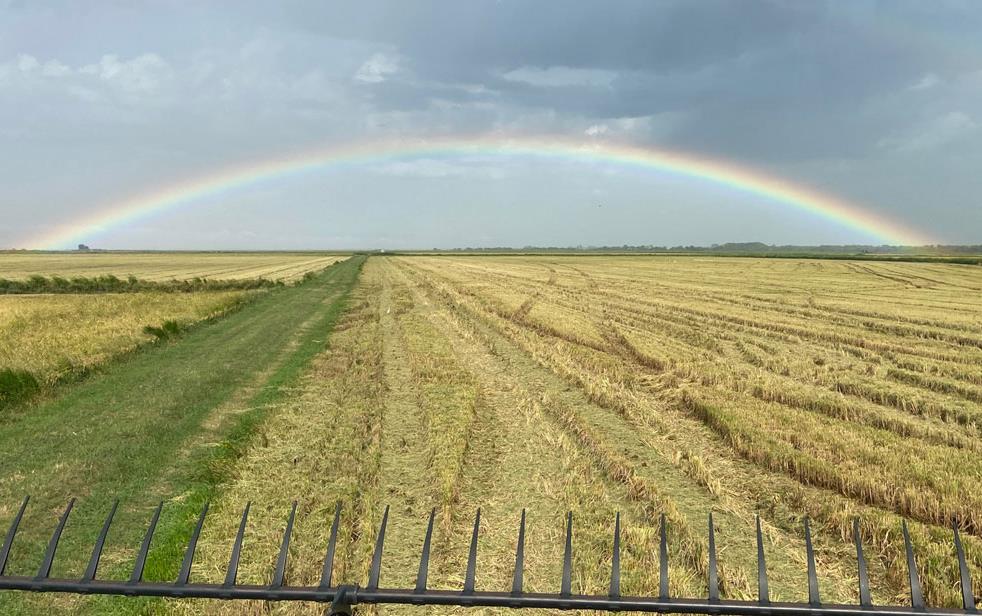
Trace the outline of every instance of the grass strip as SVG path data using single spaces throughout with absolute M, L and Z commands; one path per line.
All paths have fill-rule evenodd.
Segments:
M 263 412 L 255 409 L 276 399 L 283 385 L 289 383 L 324 343 L 326 332 L 342 309 L 344 298 L 357 278 L 363 259 L 353 259 L 336 265 L 302 285 L 269 294 L 228 317 L 203 326 L 172 343 L 151 346 L 92 378 L 8 424 L 0 437 L 0 518 L 7 519 L 9 506 L 27 492 L 33 493 L 32 504 L 12 553 L 11 573 L 29 573 L 37 564 L 52 523 L 51 516 L 71 495 L 81 498 L 64 535 L 53 575 L 77 576 L 104 515 L 114 497 L 124 501 L 107 544 L 104 576 L 117 576 L 131 567 L 132 555 L 148 520 L 145 515 L 159 495 L 186 493 L 177 504 L 167 505 L 147 571 L 148 578 L 167 571 L 156 548 L 174 544 L 173 530 L 198 493 L 206 498 L 261 420 Z M 224 443 L 208 456 L 188 456 L 185 447 L 211 412 L 269 369 L 270 375 L 234 424 L 226 427 Z M 2 613 L 35 613 L 58 605 L 59 598 L 9 594 L 0 597 Z M 297 341 L 296 331 L 305 323 L 312 324 Z M 118 603 L 99 611 L 117 611 L 124 604 Z

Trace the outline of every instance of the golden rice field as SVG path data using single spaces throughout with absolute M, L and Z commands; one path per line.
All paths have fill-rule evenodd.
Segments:
M 157 326 L 170 319 L 185 326 L 230 309 L 247 294 L 240 292 L 163 293 L 142 293 L 77 295 L 0 295 L 0 369 L 26 370 L 43 382 L 51 383 L 66 375 L 86 370 L 152 339 L 143 329 L 147 325 Z
M 131 276 L 148 281 L 187 280 L 197 277 L 219 280 L 237 280 L 263 278 L 288 282 L 300 279 L 305 273 L 321 270 L 336 262 L 345 259 L 348 255 L 332 255 L 303 253 L 174 253 L 105 252 L 47 253 L 2 252 L 0 256 L 0 278 L 25 279 L 32 275 L 59 276 L 64 278 L 112 275 L 122 278 Z
M 860 516 L 876 601 L 909 602 L 900 523 L 908 519 L 928 602 L 959 606 L 950 524 L 959 525 L 977 589 L 982 576 L 982 268 L 956 265 L 741 258 L 552 256 L 534 257 L 413 256 L 369 258 L 342 322 L 295 392 L 266 421 L 209 514 L 195 567 L 195 579 L 221 582 L 242 505 L 254 500 L 239 581 L 268 584 L 290 501 L 300 500 L 287 583 L 316 585 L 335 501 L 345 501 L 337 577 L 363 585 L 382 508 L 391 506 L 381 585 L 412 587 L 428 513 L 437 510 L 430 586 L 461 587 L 474 510 L 483 512 L 476 583 L 479 590 L 509 589 L 520 512 L 528 508 L 526 589 L 555 592 L 559 589 L 565 512 L 574 512 L 574 592 L 606 593 L 614 514 L 622 512 L 624 594 L 658 594 L 658 515 L 668 515 L 672 594 L 706 595 L 708 514 L 714 511 L 724 597 L 756 598 L 754 515 L 762 519 L 772 599 L 806 600 L 803 519 L 812 519 L 823 602 L 858 600 L 851 521 Z M 241 604 L 186 602 L 168 605 L 178 612 L 242 612 Z M 247 613 L 320 613 L 323 607 L 255 603 Z M 446 608 L 369 607 L 367 613 L 448 613 Z

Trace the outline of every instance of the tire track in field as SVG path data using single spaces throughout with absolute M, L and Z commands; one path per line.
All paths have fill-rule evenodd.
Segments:
M 612 484 L 647 485 L 657 491 L 636 495 L 657 514 L 664 507 L 675 507 L 679 514 L 678 523 L 687 524 L 700 542 L 705 540 L 705 516 L 711 508 L 716 508 L 718 525 L 722 531 L 718 539 L 733 577 L 729 580 L 737 590 L 742 586 L 745 596 L 752 593 L 749 580 L 756 564 L 753 549 L 753 511 L 732 498 L 715 499 L 681 469 L 686 466 L 684 450 L 682 463 L 661 457 L 664 450 L 675 451 L 686 444 L 685 428 L 674 427 L 666 434 L 658 430 L 659 421 L 674 421 L 675 412 L 670 409 L 661 409 L 655 400 L 649 414 L 655 425 L 638 425 L 616 410 L 617 405 L 598 407 L 596 403 L 583 400 L 585 395 L 604 395 L 596 384 L 581 382 L 573 389 L 567 387 L 565 377 L 539 355 L 529 356 L 531 351 L 498 331 L 498 325 L 487 324 L 487 333 L 494 341 L 491 345 L 500 352 L 510 346 L 516 372 L 511 378 L 515 382 L 533 383 L 537 391 L 547 389 L 536 376 L 541 374 L 556 383 L 563 395 L 572 396 L 570 402 L 558 406 L 575 409 L 581 416 L 580 421 L 569 425 L 569 429 L 587 430 L 585 439 L 602 438 L 587 447 L 592 450 L 606 442 L 607 454 L 620 461 L 616 467 L 609 466 L 610 461 L 602 457 L 595 463 L 606 472 L 615 472 L 611 479 Z M 768 559 L 771 570 L 772 592 L 799 598 L 801 587 L 798 577 L 805 566 L 796 547 L 801 538 L 780 522 L 768 528 Z M 836 557 L 826 554 L 819 567 L 826 571 L 825 579 L 837 582 L 825 591 L 845 598 L 849 593 L 844 584 L 848 578 L 839 571 L 841 564 Z M 448 295 L 444 302 L 459 305 L 455 313 L 470 320 L 468 302 Z M 705 548 L 693 543 L 689 557 L 698 562 L 705 557 Z M 698 440 L 691 446 L 701 455 L 712 454 Z M 729 463 L 714 459 L 714 465 L 721 463 L 726 467 L 728 482 L 737 470 L 728 468 Z M 487 315 L 474 313 L 473 323 L 480 327 Z M 434 272 L 418 273 L 425 282 L 434 278 Z M 747 486 L 727 486 L 738 492 Z M 662 503 L 658 494 L 663 494 L 669 501 Z M 668 416 L 657 420 L 657 415 L 663 412 Z M 434 290 L 438 297 L 445 289 Z M 737 466 L 744 467 L 747 463 L 737 462 Z M 678 421 L 689 421 L 679 416 Z
M 641 475 L 633 481 L 645 481 L 650 486 L 658 486 L 674 496 L 682 495 L 686 510 L 680 516 L 697 520 L 696 529 L 702 527 L 715 499 L 678 474 L 677 470 L 667 461 L 659 462 L 657 455 L 639 440 L 634 429 L 617 416 L 596 407 L 578 390 L 570 388 L 556 376 L 546 371 L 512 343 L 475 323 L 462 321 L 459 313 L 441 309 L 440 314 L 447 328 L 456 327 L 455 344 L 462 362 L 487 382 L 490 406 L 496 410 L 516 407 L 515 392 L 510 399 L 500 392 L 517 391 L 519 397 L 533 402 L 539 409 L 534 421 L 545 430 L 547 426 L 574 443 L 573 449 L 581 451 L 581 461 L 596 478 L 590 490 L 607 504 L 606 511 L 597 511 L 595 507 L 584 507 L 584 515 L 593 516 L 593 530 L 605 534 L 609 532 L 615 507 L 626 510 L 629 522 L 642 530 L 641 535 L 654 536 L 658 504 L 643 496 L 631 497 L 623 484 L 607 473 L 616 471 L 604 467 L 608 460 L 592 458 L 589 442 L 568 432 L 574 427 L 565 423 L 572 413 L 586 417 L 592 431 L 601 425 L 611 440 L 627 450 L 629 458 L 645 460 L 633 470 Z M 739 562 L 739 568 L 729 567 L 730 596 L 748 596 L 749 583 L 743 573 L 753 561 L 749 545 L 740 545 L 732 538 L 745 536 L 741 528 L 745 524 L 725 511 L 716 510 L 721 542 L 731 564 Z M 698 569 L 706 567 L 696 564 L 696 571 L 685 569 L 682 575 L 690 586 L 686 591 L 699 593 Z M 698 552 L 694 555 L 679 554 L 676 547 L 676 562 L 684 558 L 698 560 Z M 782 585 L 780 573 L 775 573 L 772 582 L 777 590 Z M 594 583 L 599 585 L 603 575 L 594 570 Z M 468 328 L 476 326 L 480 332 L 467 335 Z M 642 586 L 641 591 L 652 592 L 655 588 Z M 647 573 L 658 573 L 648 564 Z M 553 540 L 561 544 L 561 532 Z M 514 529 L 509 529 L 512 542 Z
M 591 592 L 603 592 L 606 577 L 610 527 L 617 504 L 627 499 L 611 497 L 611 492 L 578 446 L 544 412 L 537 392 L 544 389 L 533 374 L 518 378 L 506 369 L 509 359 L 483 347 L 478 337 L 419 289 L 413 289 L 419 305 L 428 306 L 429 318 L 452 343 L 461 365 L 478 376 L 485 398 L 478 411 L 480 422 L 469 443 L 467 459 L 461 479 L 461 516 L 455 526 L 446 569 L 456 574 L 447 580 L 452 586 L 461 587 L 472 520 L 467 514 L 482 506 L 482 532 L 478 562 L 477 588 L 505 590 L 510 586 L 517 528 L 522 508 L 528 507 L 529 523 L 526 550 L 526 588 L 555 592 L 559 583 L 565 511 L 570 508 L 576 512 L 577 541 L 574 583 Z M 637 524 L 630 532 L 646 549 L 625 554 L 625 567 L 632 556 L 639 560 L 655 553 L 649 529 Z M 679 569 L 675 589 L 684 589 L 691 576 Z M 638 574 L 624 584 L 638 583 Z M 642 569 L 651 572 L 650 562 Z

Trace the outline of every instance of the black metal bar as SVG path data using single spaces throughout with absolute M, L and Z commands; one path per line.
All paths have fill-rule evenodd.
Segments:
M 321 589 L 331 587 L 333 574 L 333 567 L 337 543 L 342 505 L 341 500 L 336 503 L 335 513 L 332 525 L 326 554 L 323 566 L 320 584 Z
M 976 609 L 976 602 L 973 591 L 971 575 L 968 568 L 958 528 L 957 523 L 953 523 L 953 536 L 959 568 L 960 578 L 960 585 L 962 596 L 964 609 L 969 612 L 974 612 Z
M 767 572 L 764 549 L 760 516 L 756 515 L 756 522 L 757 565 L 758 575 L 758 599 L 761 604 L 765 604 L 769 603 L 769 596 Z
M 49 577 L 61 536 L 74 505 L 72 499 L 60 517 L 36 576 L 0 574 L 0 591 L 72 592 L 76 593 L 139 596 L 330 602 L 335 614 L 351 614 L 351 607 L 360 604 L 408 604 L 438 606 L 464 606 L 683 613 L 722 616 L 968 616 L 978 614 L 966 557 L 957 526 L 953 528 L 961 582 L 963 609 L 927 607 L 923 599 L 909 528 L 904 522 L 903 530 L 911 589 L 911 606 L 873 606 L 869 596 L 869 583 L 858 520 L 854 521 L 853 531 L 860 571 L 860 605 L 821 604 L 809 521 L 805 519 L 805 536 L 809 574 L 809 602 L 771 602 L 768 595 L 766 564 L 761 518 L 756 518 L 759 596 L 756 601 L 721 600 L 719 596 L 718 564 L 713 516 L 709 515 L 709 595 L 706 599 L 624 596 L 620 594 L 620 514 L 615 517 L 610 589 L 606 595 L 572 594 L 572 512 L 567 515 L 562 587 L 559 593 L 528 593 L 523 590 L 526 514 L 523 510 L 516 550 L 516 567 L 511 592 L 477 592 L 474 587 L 477 542 L 480 526 L 480 510 L 476 514 L 464 590 L 428 590 L 426 584 L 435 512 L 431 511 L 415 589 L 385 589 L 378 586 L 382 554 L 389 510 L 385 510 L 378 533 L 367 587 L 329 585 L 339 525 L 340 505 L 336 508 L 326 568 L 327 585 L 322 575 L 321 586 L 285 586 L 285 570 L 297 507 L 294 502 L 287 522 L 272 585 L 236 584 L 236 576 L 250 505 L 245 506 L 234 545 L 225 584 L 189 583 L 190 566 L 208 507 L 201 512 L 189 543 L 176 583 L 142 581 L 142 573 L 164 503 L 157 505 L 141 545 L 132 574 L 128 580 L 96 580 L 99 560 L 119 503 L 114 503 L 102 527 L 85 573 L 79 580 Z M 667 538 L 665 516 L 661 517 L 660 594 L 667 595 Z M 5 563 L 28 501 L 24 500 L 0 549 L 0 572 Z
M 629 596 L 614 600 L 605 595 L 574 595 L 567 597 L 543 593 L 523 593 L 519 597 L 506 592 L 477 592 L 466 597 L 460 591 L 432 590 L 419 594 L 411 589 L 379 589 L 375 591 L 346 587 L 323 590 L 317 587 L 283 587 L 275 590 L 265 585 L 240 585 L 230 588 L 215 584 L 192 584 L 181 586 L 160 582 L 142 582 L 134 586 L 125 582 L 100 580 L 82 584 L 77 579 L 67 580 L 48 578 L 36 582 L 30 577 L 7 576 L 0 578 L 0 590 L 17 590 L 47 592 L 83 592 L 88 594 L 133 595 L 185 598 L 255 599 L 277 601 L 311 601 L 329 603 L 343 591 L 352 604 L 406 604 L 451 606 L 464 604 L 477 607 L 509 607 L 547 609 L 569 609 L 704 614 L 742 616 L 870 616 L 965 616 L 965 610 L 934 608 L 917 609 L 898 606 L 863 608 L 857 605 L 827 604 L 817 608 L 804 603 L 776 602 L 763 606 L 754 601 L 727 600 L 711 602 L 704 599 L 673 599 L 668 601 L 655 598 Z
M 384 541 L 389 511 L 389 506 L 386 506 L 381 522 L 371 563 L 368 585 L 366 589 L 370 591 L 378 590 Z
M 906 520 L 902 521 L 902 528 L 905 544 L 905 549 L 911 595 L 912 608 L 922 609 L 925 605 L 916 564 L 912 545 Z
M 251 505 L 251 502 L 247 502 L 242 514 L 240 522 L 231 553 L 228 567 L 224 584 L 226 588 L 234 586 L 236 583 L 238 567 L 244 538 L 244 534 L 247 526 L 247 520 Z
M 620 598 L 620 514 L 618 511 L 615 515 L 615 523 L 612 554 L 610 583 L 608 595 L 612 598 Z
M 71 511 L 75 503 L 75 499 L 71 498 L 60 518 L 53 534 L 50 539 L 40 566 L 35 579 L 40 580 L 48 577 L 50 574 L 58 544 Z
M 715 532 L 712 511 L 708 516 L 709 538 L 708 537 L 709 547 L 708 578 L 708 597 L 711 602 L 719 601 L 718 567 L 715 540 Z
M 297 501 L 293 501 L 291 509 L 283 537 L 271 586 L 276 587 L 283 586 L 289 547 L 297 506 Z
M 90 581 L 96 578 L 98 567 L 110 527 L 118 507 L 119 501 L 115 500 L 106 518 L 95 543 L 88 565 L 82 577 L 82 581 Z
M 867 563 L 862 544 L 862 540 L 859 519 L 855 518 L 853 524 L 853 531 L 857 556 L 858 581 L 859 589 L 860 605 L 866 607 L 873 606 L 869 582 Z
M 817 575 L 814 552 L 810 528 L 809 519 L 806 517 L 804 521 L 808 580 L 809 604 L 813 606 L 821 606 L 819 586 Z
M 516 547 L 516 554 L 512 588 L 511 593 L 514 597 L 523 593 L 524 552 L 526 524 L 526 511 L 523 507 Z
M 571 511 L 567 514 L 566 535 L 563 562 L 563 567 L 560 596 L 571 596 L 572 562 L 572 527 L 573 515 Z
M 24 514 L 30 498 L 30 496 L 25 496 L 17 513 L 13 519 L 5 537 L 2 547 L 0 547 L 0 577 L 4 574 L 9 556 L 16 533 Z
M 140 582 L 142 578 L 153 535 L 161 513 L 163 505 L 163 500 L 158 505 L 153 514 L 135 561 L 133 570 L 130 579 L 130 583 L 133 584 Z
M 659 589 L 659 598 L 665 600 L 669 600 L 669 579 L 668 562 L 667 539 L 666 517 L 663 512 L 660 517 L 660 536 L 659 559 L 660 574 Z
M 465 580 L 463 590 L 464 594 L 472 594 L 475 590 L 476 563 L 481 511 L 478 507 L 472 533 L 465 576 Z
M 209 507 L 209 503 L 206 502 L 203 507 L 190 537 L 182 562 L 176 582 L 176 584 L 181 585 L 187 584 L 189 580 L 197 543 L 200 536 Z
M 416 582 L 415 589 L 416 592 L 423 592 L 426 590 L 428 577 L 428 569 L 430 556 L 432 535 L 433 531 L 436 509 L 432 508 L 430 514 L 424 539 Z

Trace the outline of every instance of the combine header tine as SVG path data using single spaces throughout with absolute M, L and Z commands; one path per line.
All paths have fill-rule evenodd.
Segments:
M 867 564 L 862 545 L 862 540 L 859 519 L 855 517 L 853 525 L 853 530 L 856 549 L 859 586 L 860 605 L 864 607 L 868 607 L 872 606 L 872 602 L 869 581 Z
M 35 579 L 39 580 L 47 578 L 50 573 L 58 544 L 70 513 L 75 503 L 75 499 L 71 498 L 60 518 L 46 549 L 43 559 Z
M 815 558 L 809 520 L 806 516 L 804 523 L 806 550 L 809 599 L 809 604 L 813 606 L 819 606 L 821 603 L 820 598 L 819 583 L 817 577 Z
M 469 550 L 468 559 L 465 576 L 465 581 L 463 589 L 463 594 L 473 594 L 475 590 L 476 562 L 481 513 L 480 508 L 478 508 L 476 514 Z
M 81 580 L 83 582 L 89 582 L 95 579 L 107 536 L 119 504 L 118 498 L 114 502 L 106 518 L 98 536 L 91 555 L 90 560 Z
M 389 506 L 386 506 L 380 526 L 372 559 L 371 564 L 368 583 L 366 590 L 371 591 L 375 591 L 378 589 L 380 576 L 384 539 L 389 511 Z
M 523 591 L 524 548 L 525 541 L 526 521 L 526 510 L 523 508 L 521 515 L 520 527 L 517 540 L 516 549 L 515 565 L 513 577 L 513 583 L 511 593 L 514 596 L 521 595 Z
M 435 517 L 436 509 L 432 508 L 430 514 L 424 539 L 416 582 L 415 588 L 415 592 L 420 593 L 425 592 L 427 587 L 429 558 L 430 558 L 431 543 Z
M 297 506 L 297 501 L 293 501 L 292 506 L 283 537 L 272 582 L 271 587 L 277 588 L 282 586 L 284 582 L 288 553 Z
M 715 532 L 712 512 L 708 514 L 709 542 L 708 584 L 709 601 L 719 601 L 718 567 L 715 540 Z
M 962 595 L 964 609 L 969 612 L 976 612 L 975 598 L 973 590 L 971 576 L 967 564 L 957 525 L 957 523 L 953 523 L 953 534 L 959 567 L 960 577 L 960 584 Z
M 197 543 L 209 508 L 209 503 L 206 502 L 198 518 L 195 526 L 190 537 L 176 582 L 176 585 L 186 585 L 189 580 Z
M 163 500 L 158 505 L 153 514 L 134 564 L 134 568 L 129 581 L 133 584 L 140 582 L 142 579 L 146 561 L 155 529 L 160 517 L 163 505 Z
M 756 533 L 757 555 L 758 583 L 758 601 L 762 604 L 769 604 L 769 596 L 767 572 L 761 525 L 761 520 L 759 514 L 756 517 Z
M 615 524 L 612 553 L 611 570 L 610 585 L 608 595 L 612 598 L 619 598 L 621 594 L 620 591 L 620 512 L 615 513 Z
M 902 528 L 905 544 L 906 557 L 911 594 L 911 603 L 913 608 L 918 609 L 923 609 L 925 605 L 920 583 L 912 545 L 906 520 L 902 521 Z
M 61 548 L 63 565 L 54 571 L 53 562 L 77 500 L 71 498 L 59 516 L 36 573 L 5 574 L 15 539 L 30 500 L 26 496 L 11 521 L 0 549 L 0 595 L 11 591 L 200 599 L 324 602 L 330 614 L 351 614 L 355 604 L 531 609 L 617 612 L 676 613 L 707 616 L 982 616 L 974 595 L 972 574 L 957 520 L 952 525 L 954 548 L 957 556 L 963 609 L 926 606 L 908 521 L 902 527 L 911 598 L 909 606 L 873 604 L 861 519 L 852 519 L 852 535 L 857 557 L 859 604 L 822 603 L 810 518 L 803 518 L 809 597 L 790 601 L 770 599 L 767 554 L 763 515 L 755 514 L 755 529 L 758 599 L 721 597 L 720 565 L 714 511 L 708 511 L 708 534 L 706 571 L 708 595 L 670 597 L 667 514 L 659 514 L 659 595 L 622 596 L 622 515 L 615 511 L 608 592 L 573 591 L 573 511 L 567 511 L 560 590 L 528 592 L 523 588 L 526 550 L 527 510 L 522 509 L 515 550 L 515 563 L 511 590 L 475 590 L 478 548 L 481 533 L 482 509 L 476 509 L 462 590 L 428 588 L 428 577 L 437 509 L 430 509 L 414 586 L 380 588 L 380 578 L 390 507 L 386 505 L 377 530 L 366 586 L 340 582 L 334 570 L 341 526 L 342 503 L 337 501 L 319 585 L 287 582 L 286 574 L 299 508 L 299 501 L 293 501 L 285 524 L 269 584 L 238 583 L 237 576 L 252 503 L 244 504 L 223 583 L 190 582 L 191 569 L 210 505 L 204 502 L 191 531 L 175 581 L 144 581 L 144 572 L 165 502 L 161 501 L 152 512 L 130 573 L 121 579 L 98 579 L 101 557 L 121 503 L 113 501 L 94 543 L 88 563 L 80 578 L 66 579 L 57 572 L 64 568 L 66 546 Z M 937 580 L 946 585 L 954 580 Z
M 2 547 L 0 547 L 0 576 L 4 573 L 14 538 L 29 501 L 30 497 L 26 495 L 6 534 Z
M 660 517 L 660 536 L 659 559 L 660 574 L 659 589 L 659 598 L 666 601 L 669 597 L 669 580 L 668 563 L 667 536 L 666 517 L 663 512 Z
M 567 597 L 571 595 L 572 559 L 572 527 L 573 515 L 571 511 L 567 515 L 566 535 L 563 562 L 563 567 L 560 596 Z
M 247 526 L 247 520 L 251 505 L 251 502 L 247 502 L 242 514 L 239 527 L 234 541 L 226 576 L 224 583 L 224 587 L 231 587 L 235 585 L 237 576 L 237 572 L 243 543 L 245 530 Z
M 336 503 L 335 513 L 332 525 L 326 554 L 323 566 L 320 584 L 320 588 L 328 588 L 331 586 L 333 574 L 333 567 L 336 549 L 342 505 L 341 500 Z

